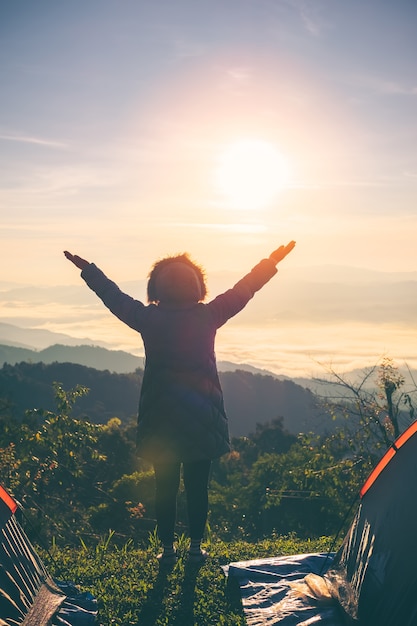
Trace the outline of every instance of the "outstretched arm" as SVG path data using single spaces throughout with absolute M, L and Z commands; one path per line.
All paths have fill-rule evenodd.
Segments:
M 134 299 L 120 290 L 116 283 L 111 280 L 93 263 L 91 263 L 79 256 L 64 250 L 65 257 L 81 270 L 81 276 L 91 290 L 95 292 L 105 305 L 115 316 L 135 330 L 140 331 L 142 323 L 143 310 L 146 308 L 143 303 Z
M 231 289 L 218 296 L 208 304 L 211 309 L 218 328 L 224 324 L 229 319 L 241 311 L 258 290 L 259 291 L 277 272 L 276 265 L 289 254 L 295 246 L 295 242 L 292 241 L 286 245 L 282 245 L 269 256 L 261 261 Z
M 90 263 L 77 255 L 74 255 L 67 251 L 64 251 L 64 253 L 65 257 L 81 270 L 85 269 Z
M 277 264 L 282 260 L 292 251 L 295 246 L 296 242 L 295 241 L 291 241 L 286 245 L 282 245 L 277 249 L 273 252 L 271 253 L 269 258 L 276 264 Z

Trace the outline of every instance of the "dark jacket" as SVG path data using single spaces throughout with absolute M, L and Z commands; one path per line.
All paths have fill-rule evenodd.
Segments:
M 81 274 L 88 285 L 101 299 L 114 315 L 142 335 L 146 359 L 139 404 L 137 439 L 138 455 L 154 462 L 179 460 L 185 462 L 216 458 L 230 450 L 228 426 L 216 364 L 214 347 L 216 332 L 227 320 L 241 311 L 257 291 L 276 274 L 277 270 L 273 261 L 265 259 L 233 287 L 208 303 L 196 303 L 176 308 L 154 304 L 146 305 L 124 293 L 92 263 Z

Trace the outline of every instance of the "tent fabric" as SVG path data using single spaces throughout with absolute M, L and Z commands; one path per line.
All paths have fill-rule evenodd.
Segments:
M 18 505 L 2 486 L 0 492 L 0 626 L 16 626 L 21 624 L 25 626 L 92 626 L 96 624 L 97 612 L 97 600 L 87 593 L 80 593 L 75 586 L 54 581 L 14 515 Z
M 390 447 L 366 480 L 360 491 L 360 496 L 362 498 L 375 481 L 380 474 L 400 448 L 415 435 L 417 431 L 417 420 L 416 420 L 402 433 Z
M 44 582 L 37 591 L 33 601 L 22 623 L 25 626 L 37 626 L 40 624 L 48 624 L 61 605 L 65 597 L 54 584 L 51 578 Z
M 415 421 L 396 441 L 388 450 L 364 484 L 360 505 L 342 546 L 326 576 L 334 594 L 339 600 L 351 621 L 368 626 L 415 626 L 417 622 L 417 570 L 415 562 L 417 551 L 416 521 L 417 517 L 417 424 Z
M 65 593 L 65 598 L 59 610 L 51 621 L 51 626 L 89 626 L 96 624 L 97 610 L 97 600 L 90 592 L 80 592 L 78 588 L 71 583 L 62 581 L 54 581 L 64 595 Z
M 16 512 L 17 508 L 17 503 L 0 484 L 0 504 L 2 512 L 3 518 L 7 519 Z
M 312 596 L 301 593 L 297 590 L 297 583 L 304 580 L 308 574 L 322 575 L 333 561 L 333 554 L 317 553 L 285 556 L 231 563 L 223 569 L 228 578 L 228 585 L 239 585 L 245 617 L 248 626 L 273 626 L 277 624 L 281 626 L 342 626 L 343 622 L 337 603 L 327 600 L 323 602 Z
M 331 560 L 321 554 L 286 557 L 231 563 L 224 572 L 239 585 L 246 619 L 249 626 L 307 626 L 314 625 L 337 626 L 344 624 L 363 626 L 417 626 L 417 569 L 416 565 L 417 543 L 416 521 L 417 517 L 417 420 L 390 447 L 365 482 L 360 492 L 361 499 L 352 523 L 340 549 Z M 294 580 L 305 582 L 310 574 L 317 574 L 334 602 L 324 607 L 312 596 L 295 593 Z M 328 559 L 323 568 L 323 559 Z

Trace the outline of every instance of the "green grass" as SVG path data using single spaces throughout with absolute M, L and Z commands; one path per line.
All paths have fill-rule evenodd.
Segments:
M 57 579 L 73 582 L 83 591 L 89 591 L 99 600 L 99 621 L 102 626 L 244 626 L 245 622 L 239 596 L 227 588 L 227 581 L 221 566 L 236 561 L 275 556 L 311 552 L 325 552 L 331 547 L 332 539 L 327 537 L 314 540 L 299 540 L 293 537 L 279 537 L 252 544 L 241 541 L 233 543 L 213 542 L 204 546 L 210 551 L 210 559 L 200 567 L 189 566 L 185 557 L 187 542 L 183 536 L 179 540 L 180 559 L 172 570 L 160 570 L 156 557 L 158 546 L 154 536 L 150 536 L 149 545 L 144 549 L 138 549 L 131 541 L 120 547 L 115 544 L 111 533 L 92 549 L 83 544 L 78 549 L 70 548 L 61 549 L 54 547 L 49 555 L 39 550 L 52 575 Z

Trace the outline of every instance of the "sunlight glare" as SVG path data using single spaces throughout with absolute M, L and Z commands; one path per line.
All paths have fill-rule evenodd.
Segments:
M 289 169 L 288 162 L 272 143 L 259 140 L 241 140 L 226 147 L 219 158 L 215 182 L 217 189 L 229 208 L 246 209 L 260 209 L 272 201 L 284 188 L 288 183 Z

